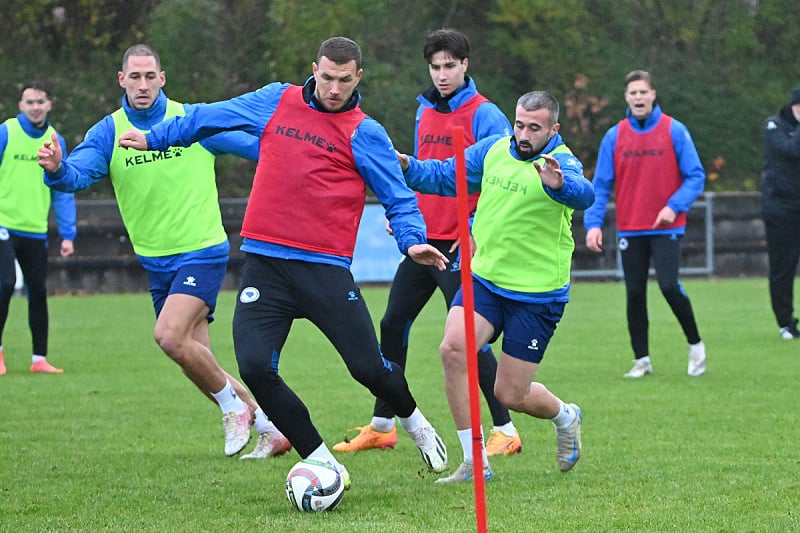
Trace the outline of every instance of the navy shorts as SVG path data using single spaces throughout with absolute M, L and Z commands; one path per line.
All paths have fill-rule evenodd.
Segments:
M 169 271 L 161 271 L 147 270 L 150 286 L 150 290 L 157 318 L 160 313 L 167 297 L 172 294 L 187 294 L 198 298 L 205 302 L 209 308 L 208 321 L 212 321 L 218 295 L 225 277 L 227 269 L 227 263 L 195 263 L 181 266 L 177 270 Z
M 534 363 L 540 363 L 551 338 L 563 314 L 566 305 L 564 302 L 536 303 L 522 302 L 504 297 L 492 292 L 480 283 L 473 283 L 475 312 L 490 322 L 494 328 L 494 334 L 489 342 L 493 344 L 503 333 L 502 351 L 515 358 Z M 459 290 L 453 301 L 452 306 L 463 306 L 463 292 Z

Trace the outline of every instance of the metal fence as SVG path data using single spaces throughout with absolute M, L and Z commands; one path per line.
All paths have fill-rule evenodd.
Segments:
M 713 228 L 714 206 L 714 192 L 706 192 L 691 206 L 690 214 L 701 210 L 704 226 L 703 230 L 704 248 L 704 266 L 680 266 L 680 273 L 686 275 L 700 275 L 710 277 L 714 274 L 714 232 Z M 572 276 L 576 278 L 614 278 L 621 281 L 624 277 L 621 259 L 621 252 L 615 243 L 616 251 L 616 263 L 615 268 L 605 269 L 572 269 Z M 609 203 L 607 215 L 615 210 L 615 204 Z M 649 274 L 654 276 L 655 270 L 651 268 Z

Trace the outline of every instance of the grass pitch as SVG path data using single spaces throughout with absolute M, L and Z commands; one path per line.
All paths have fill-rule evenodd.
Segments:
M 492 459 L 496 478 L 486 486 L 489 530 L 498 532 L 657 531 L 730 532 L 800 531 L 800 393 L 800 341 L 782 341 L 770 312 L 765 279 L 685 280 L 708 352 L 708 374 L 697 379 L 686 376 L 687 349 L 677 323 L 653 284 L 650 293 L 651 346 L 655 375 L 632 381 L 621 378 L 632 362 L 624 317 L 624 289 L 620 283 L 574 282 L 571 301 L 537 377 L 563 399 L 578 403 L 584 411 L 584 457 L 571 473 L 559 473 L 555 458 L 555 436 L 550 422 L 512 415 L 524 441 L 523 454 Z M 264 461 L 242 461 L 224 457 L 220 410 L 203 397 L 152 342 L 153 317 L 148 294 L 51 297 L 50 361 L 66 369 L 63 375 L 30 375 L 30 343 L 23 298 L 14 298 L 3 342 L 9 374 L 0 378 L 0 531 L 197 531 L 456 532 L 475 531 L 473 486 L 437 486 L 425 471 L 413 443 L 403 434 L 395 450 L 364 452 L 342 458 L 353 478 L 353 487 L 333 513 L 302 514 L 290 507 L 283 492 L 284 477 L 299 457 L 294 453 Z M 372 396 L 352 380 L 326 340 L 305 321 L 296 322 L 282 358 L 281 373 L 304 399 L 329 447 L 342 438 L 347 428 L 369 423 Z M 461 452 L 445 400 L 438 352 L 445 312 L 440 296 L 435 296 L 412 329 L 408 377 L 421 408 L 447 442 L 453 468 L 460 462 Z M 213 348 L 224 367 L 237 374 L 230 336 L 234 293 L 223 293 L 211 332 Z M 364 292 L 376 322 L 383 313 L 387 289 L 367 288 Z M 483 408 L 484 428 L 489 429 L 488 409 Z

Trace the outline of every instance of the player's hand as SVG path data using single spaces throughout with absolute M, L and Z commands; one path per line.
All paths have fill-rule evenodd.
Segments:
M 659 212 L 652 227 L 654 230 L 660 226 L 665 226 L 670 224 L 674 222 L 677 216 L 675 212 L 671 207 L 665 206 Z
M 61 257 L 68 257 L 74 253 L 74 244 L 72 240 L 65 239 L 61 241 L 60 253 Z
M 563 185 L 564 180 L 562 171 L 559 162 L 552 156 L 544 153 L 541 157 L 545 159 L 546 165 L 542 166 L 536 161 L 534 161 L 534 165 L 539 174 L 543 184 L 554 190 L 559 190 Z
M 393 230 L 391 227 L 390 222 L 387 218 L 385 229 L 388 235 L 392 236 L 393 234 Z
M 123 148 L 132 148 L 140 151 L 144 151 L 148 150 L 147 142 L 144 134 L 140 131 L 132 128 L 121 135 L 117 145 Z
M 419 244 L 408 247 L 407 254 L 415 262 L 422 265 L 432 265 L 437 267 L 441 271 L 445 270 L 446 264 L 450 261 L 438 250 L 429 244 Z
M 594 252 L 600 253 L 602 250 L 603 241 L 602 230 L 601 228 L 592 228 L 587 231 L 585 240 L 587 248 Z
M 409 165 L 409 156 L 406 154 L 400 153 L 399 151 L 395 150 L 398 161 L 400 162 L 401 168 L 404 172 L 408 169 Z
M 44 145 L 38 150 L 38 163 L 44 170 L 51 174 L 57 171 L 61 163 L 63 157 L 63 153 L 56 133 L 53 133 L 50 141 L 45 141 Z

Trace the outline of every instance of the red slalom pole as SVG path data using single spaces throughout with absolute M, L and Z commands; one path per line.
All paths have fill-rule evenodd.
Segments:
M 478 533 L 487 533 L 487 518 L 485 492 L 485 482 L 483 471 L 481 421 L 476 339 L 474 316 L 474 298 L 471 271 L 471 253 L 469 196 L 466 172 L 464 127 L 458 126 L 453 129 L 454 134 L 456 173 L 456 185 L 460 250 L 460 268 L 464 313 L 469 397 L 472 438 L 476 524 Z

